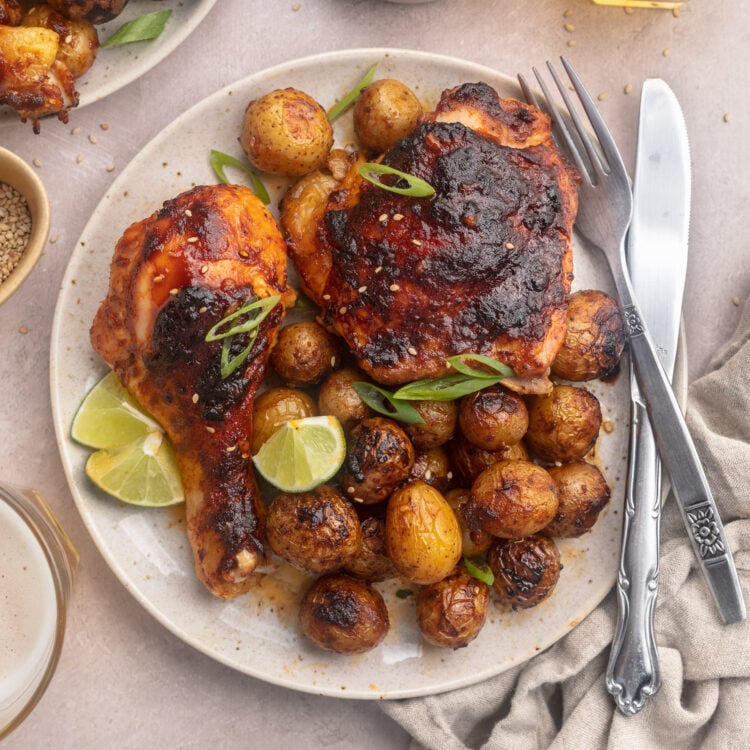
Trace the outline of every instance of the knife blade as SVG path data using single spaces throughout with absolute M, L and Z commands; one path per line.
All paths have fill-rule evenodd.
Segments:
M 634 212 L 627 243 L 628 271 L 644 318 L 667 376 L 672 379 L 677 351 L 684 284 L 686 274 L 690 204 L 690 160 L 686 126 L 675 95 L 663 80 L 647 79 L 642 90 L 634 187 Z M 659 534 L 661 503 L 661 466 L 643 400 L 631 371 L 631 417 L 630 454 L 620 567 L 617 580 L 618 616 L 606 677 L 607 688 L 624 714 L 636 714 L 661 685 L 653 622 L 659 575 Z M 698 558 L 725 623 L 745 618 L 744 602 L 723 532 L 719 535 L 724 551 L 707 562 L 691 528 L 696 510 L 680 507 Z M 712 520 L 718 521 L 718 514 L 707 508 Z

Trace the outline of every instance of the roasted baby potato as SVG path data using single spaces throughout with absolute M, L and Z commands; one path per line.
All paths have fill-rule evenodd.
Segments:
M 363 146 L 370 151 L 381 153 L 388 150 L 417 126 L 422 110 L 422 106 L 414 93 L 402 82 L 391 79 L 381 79 L 370 84 L 361 93 L 354 107 L 354 125 L 356 134 Z
M 495 537 L 485 531 L 480 530 L 473 539 L 463 513 L 463 503 L 467 501 L 470 495 L 470 489 L 462 488 L 453 488 L 445 493 L 446 500 L 452 508 L 457 519 L 461 530 L 462 546 L 462 557 L 472 557 L 484 554 L 490 547 Z
M 559 579 L 560 572 L 562 568 L 558 548 L 552 539 L 542 534 L 537 534 L 526 538 L 516 539 L 497 539 L 487 554 L 487 561 L 494 575 L 493 589 L 497 598 L 514 609 L 534 607 L 550 596 Z
M 299 620 L 302 632 L 321 649 L 343 654 L 357 654 L 373 649 L 384 639 L 390 626 L 388 612 L 382 596 L 369 583 L 341 573 L 330 573 L 317 579 L 305 593 L 300 607 Z
M 72 21 L 53 9 L 50 5 L 38 5 L 31 8 L 23 17 L 22 25 L 29 27 L 40 27 L 47 28 L 58 34 L 59 42 L 56 59 L 65 64 L 74 78 L 78 78 L 90 69 L 94 62 L 99 46 L 98 34 L 92 24 L 87 21 Z
M 359 519 L 353 507 L 333 486 L 321 485 L 313 490 L 302 494 L 281 493 L 274 498 L 268 510 L 267 519 L 267 537 L 274 552 L 302 571 L 312 573 L 320 573 L 343 568 L 359 551 L 362 539 Z
M 461 532 L 457 519 L 450 506 L 440 492 L 422 481 L 413 481 L 396 490 L 389 499 L 386 514 L 386 543 L 389 555 L 400 574 L 409 581 L 420 584 L 434 583 L 448 575 L 454 568 L 461 556 Z
M 443 445 L 450 440 L 456 429 L 458 408 L 455 401 L 415 401 L 411 403 L 424 421 L 420 423 L 406 424 L 405 429 L 416 449 L 428 449 Z
M 127 4 L 129 0 L 48 0 L 49 5 L 65 17 L 77 21 L 82 20 L 94 24 L 104 23 L 118 16 Z
M 528 452 L 522 442 L 494 451 L 484 450 L 469 442 L 460 432 L 446 447 L 451 462 L 458 476 L 459 483 L 469 487 L 479 474 L 488 467 L 501 460 L 529 460 Z
M 473 483 L 469 497 L 462 509 L 468 528 L 475 537 L 484 531 L 501 538 L 515 538 L 529 536 L 543 529 L 554 517 L 558 508 L 558 488 L 548 471 L 529 461 L 503 460 L 484 470 Z
M 404 430 L 393 420 L 382 417 L 371 417 L 361 422 L 352 429 L 347 440 L 347 454 L 338 478 L 347 495 L 356 502 L 368 504 L 380 502 L 386 499 L 396 487 L 407 479 L 414 463 L 414 449 Z
M 288 325 L 280 330 L 276 344 L 270 355 L 270 363 L 288 387 L 302 387 L 314 385 L 320 382 L 338 365 L 342 350 L 339 340 L 314 321 L 303 321 Z
M 277 387 L 266 390 L 255 399 L 253 406 L 253 437 L 251 451 L 254 456 L 272 434 L 288 421 L 315 416 L 318 414 L 314 400 L 303 391 L 289 388 Z
M 526 432 L 528 425 L 528 414 L 525 402 L 521 396 L 500 386 L 496 385 L 481 390 L 463 397 L 459 403 L 458 420 L 462 433 L 469 442 L 485 450 L 492 451 L 499 450 L 518 443 Z
M 463 647 L 476 638 L 485 623 L 490 600 L 489 587 L 472 576 L 460 565 L 455 572 L 441 580 L 423 587 L 418 594 L 416 602 L 418 625 L 423 637 L 430 643 L 437 646 L 455 649 Z
M 344 566 L 344 570 L 352 575 L 370 581 L 381 581 L 398 576 L 397 572 L 387 552 L 385 537 L 385 520 L 371 515 L 361 521 L 362 541 L 359 552 Z
M 267 173 L 291 177 L 305 175 L 323 166 L 333 143 L 333 129 L 323 108 L 309 95 L 292 87 L 273 91 L 249 103 L 245 111 L 240 138 L 240 144 L 249 162 L 258 169 Z
M 532 454 L 543 461 L 565 463 L 581 459 L 594 445 L 598 436 L 602 420 L 601 408 L 598 399 L 590 392 L 580 387 L 565 385 L 556 385 L 548 395 L 528 397 L 529 427 L 524 440 Z
M 318 394 L 318 408 L 320 413 L 333 416 L 337 418 L 347 433 L 358 423 L 365 419 L 374 415 L 373 411 L 360 397 L 351 385 L 356 382 L 369 382 L 369 378 L 356 367 L 344 367 L 331 373 L 320 386 Z
M 596 466 L 583 461 L 579 461 L 548 469 L 550 474 L 559 487 L 559 506 L 555 516 L 544 532 L 554 537 L 577 537 L 589 531 L 595 524 L 601 512 L 610 500 L 610 489 L 602 473 Z
M 447 489 L 452 478 L 451 465 L 447 454 L 442 447 L 438 446 L 430 449 L 415 451 L 415 460 L 409 476 L 409 480 L 421 480 L 443 492 Z
M 552 373 L 558 377 L 566 380 L 577 381 L 606 378 L 617 372 L 625 343 L 624 321 L 618 304 L 612 297 L 600 291 L 592 290 L 574 292 L 569 301 L 566 332 L 563 344 L 552 365 Z

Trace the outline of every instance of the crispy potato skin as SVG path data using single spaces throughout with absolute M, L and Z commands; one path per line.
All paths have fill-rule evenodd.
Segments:
M 342 654 L 359 654 L 373 649 L 386 637 L 390 624 L 387 608 L 381 595 L 369 583 L 341 573 L 332 573 L 319 577 L 307 591 L 300 606 L 299 619 L 302 632 L 320 648 Z
M 415 460 L 409 476 L 409 480 L 421 480 L 443 492 L 449 488 L 452 475 L 450 462 L 447 454 L 441 445 L 430 449 L 420 450 L 415 451 Z
M 319 413 L 334 416 L 338 419 L 346 432 L 350 432 L 358 423 L 375 415 L 371 408 L 361 399 L 352 386 L 356 382 L 369 382 L 369 378 L 356 367 L 345 367 L 331 373 L 320 386 L 318 394 L 318 405 Z
M 602 420 L 601 408 L 597 398 L 593 394 L 581 387 L 566 385 L 556 385 L 550 394 L 530 397 L 528 402 L 529 414 L 529 428 L 525 437 L 526 444 L 533 455 L 542 460 L 551 463 L 558 462 L 565 463 L 581 459 L 594 445 L 597 439 Z
M 400 574 L 409 581 L 420 584 L 429 584 L 440 580 L 451 572 L 460 558 L 462 549 L 460 528 L 454 512 L 440 492 L 422 481 L 413 481 L 395 491 L 389 499 L 386 514 L 386 543 L 389 554 Z
M 560 489 L 558 510 L 554 518 L 545 529 L 545 533 L 555 537 L 577 537 L 591 530 L 599 516 L 610 500 L 610 488 L 600 470 L 595 466 L 583 461 L 579 461 L 548 469 L 550 474 Z
M 339 480 L 347 495 L 356 501 L 367 504 L 381 502 L 386 499 L 397 486 L 408 478 L 415 459 L 414 448 L 404 430 L 393 420 L 382 417 L 372 417 L 361 422 L 353 428 L 347 440 L 347 454 L 342 468 L 339 474 Z
M 249 103 L 244 114 L 240 140 L 241 146 L 250 163 L 261 171 L 272 174 L 292 177 L 306 175 L 324 165 L 333 144 L 333 129 L 323 108 L 309 95 L 292 87 L 273 91 Z
M 68 69 L 74 78 L 78 78 L 88 71 L 94 63 L 99 46 L 99 41 L 97 31 L 90 22 L 83 20 L 74 21 L 67 18 L 47 5 L 40 5 L 30 8 L 23 18 L 22 25 L 30 27 L 40 27 L 47 28 L 58 34 L 59 44 L 56 59 L 62 62 Z
M 416 127 L 423 110 L 419 100 L 411 89 L 401 82 L 393 79 L 380 79 L 367 86 L 361 93 L 355 105 L 353 114 L 355 131 L 362 145 L 371 152 L 381 153 L 387 151 L 408 133 Z
M 318 415 L 315 402 L 309 395 L 302 391 L 295 389 L 280 387 L 268 389 L 255 399 L 253 406 L 253 435 L 251 451 L 253 455 L 257 453 L 268 438 L 289 420 L 306 418 Z
M 276 496 L 269 507 L 267 518 L 267 536 L 273 550 L 281 557 L 300 570 L 311 573 L 321 573 L 342 568 L 358 553 L 362 540 L 359 518 L 351 504 L 334 487 L 322 485 L 309 492 L 298 495 L 283 493 Z
M 489 587 L 484 583 L 471 576 L 463 567 L 459 567 L 456 571 L 442 580 L 425 586 L 419 591 L 416 602 L 418 625 L 424 639 L 435 646 L 456 649 L 467 646 L 479 633 L 485 623 L 490 600 Z
M 411 439 L 415 448 L 422 449 L 428 449 L 443 445 L 452 438 L 456 430 L 458 411 L 458 407 L 455 401 L 416 401 L 411 403 L 425 422 L 421 423 L 407 424 L 403 427 Z
M 288 325 L 281 330 L 275 347 L 270 356 L 270 363 L 288 387 L 305 387 L 318 384 L 335 369 L 340 360 L 342 352 L 340 341 L 314 321 L 303 321 Z
M 550 596 L 556 585 L 562 568 L 559 552 L 555 543 L 552 539 L 542 534 L 519 539 L 497 539 L 488 552 L 487 561 L 495 577 L 493 587 L 497 598 L 514 609 L 527 609 L 537 605 Z
M 554 517 L 558 507 L 558 487 L 548 472 L 542 467 L 527 461 L 504 460 L 492 465 L 479 475 L 472 486 L 469 498 L 463 505 L 463 512 L 468 526 L 473 536 L 485 531 L 500 538 L 515 538 L 529 536 L 543 529 Z
M 344 567 L 345 572 L 368 581 L 383 581 L 397 576 L 398 574 L 388 554 L 385 539 L 385 520 L 371 515 L 361 521 L 362 541 L 359 552 Z
M 498 385 L 480 390 L 461 399 L 458 414 L 458 421 L 462 432 L 468 441 L 482 449 L 490 451 L 501 450 L 519 442 L 528 428 L 528 412 L 523 397 Z
M 489 548 L 496 537 L 481 529 L 476 535 L 472 536 L 464 515 L 463 505 L 469 498 L 471 490 L 467 488 L 453 488 L 446 492 L 445 497 L 455 514 L 460 526 L 462 542 L 462 557 L 472 557 L 484 554 Z
M 466 486 L 470 486 L 479 474 L 487 468 L 501 460 L 529 460 L 529 454 L 522 442 L 494 451 L 488 451 L 478 447 L 469 442 L 460 432 L 446 447 L 451 461 L 458 475 L 459 482 Z
M 552 364 L 552 373 L 559 378 L 575 382 L 609 378 L 618 371 L 620 359 L 625 345 L 624 321 L 619 306 L 613 298 L 603 292 L 595 290 L 582 290 L 572 294 L 569 303 L 565 337 L 561 348 Z

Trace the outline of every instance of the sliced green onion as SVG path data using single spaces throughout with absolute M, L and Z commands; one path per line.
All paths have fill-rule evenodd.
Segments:
M 492 586 L 494 582 L 494 575 L 492 571 L 486 563 L 482 562 L 478 565 L 474 563 L 468 558 L 464 557 L 463 562 L 468 571 L 471 576 L 483 582 L 489 586 Z
M 396 596 L 401 599 L 405 599 L 409 597 L 414 595 L 414 591 L 410 589 L 400 589 L 396 591 Z
M 352 384 L 353 388 L 365 404 L 378 413 L 399 421 L 411 424 L 420 424 L 425 422 L 417 410 L 410 403 L 396 401 L 390 392 L 373 384 L 360 381 Z
M 224 317 L 209 330 L 205 337 L 205 341 L 210 342 L 222 340 L 222 347 L 220 365 L 221 377 L 226 380 L 248 357 L 257 339 L 259 326 L 262 322 L 281 299 L 280 295 L 275 295 L 262 299 L 258 299 L 253 295 L 247 303 L 234 312 Z M 241 352 L 230 359 L 230 354 L 234 336 L 247 332 L 251 333 L 249 342 Z M 241 317 L 255 312 L 249 319 L 230 326 L 224 331 L 219 330 Z
M 221 182 L 225 184 L 232 184 L 225 174 L 224 167 L 229 166 L 234 167 L 243 171 L 249 176 L 253 190 L 258 197 L 264 204 L 268 205 L 271 200 L 267 190 L 262 182 L 249 166 L 238 159 L 225 153 L 212 149 L 210 152 L 210 163 L 215 173 Z
M 510 367 L 495 359 L 484 355 L 469 353 L 463 354 L 450 357 L 446 360 L 459 372 L 472 377 L 492 377 L 495 375 L 499 375 L 504 378 L 511 377 L 515 375 L 514 371 Z M 471 367 L 465 364 L 464 360 L 476 361 L 490 368 L 492 372 Z
M 110 48 L 124 45 L 130 43 L 155 39 L 162 33 L 168 20 L 172 13 L 171 8 L 146 14 L 132 20 L 124 24 L 111 36 L 100 45 L 105 48 Z
M 362 177 L 378 187 L 394 193 L 411 197 L 429 197 L 435 194 L 435 189 L 427 182 L 422 179 L 381 163 L 367 162 L 360 165 L 359 172 Z M 383 175 L 393 175 L 406 182 L 410 187 L 402 188 L 384 183 L 379 178 Z
M 446 401 L 455 400 L 499 382 L 501 378 L 497 376 L 472 377 L 460 373 L 456 373 L 437 378 L 416 380 L 402 387 L 392 395 L 395 400 L 417 400 Z
M 374 75 L 378 63 L 374 63 L 368 70 L 362 78 L 337 104 L 330 108 L 327 114 L 329 122 L 333 122 L 352 106 L 362 91 L 371 81 Z

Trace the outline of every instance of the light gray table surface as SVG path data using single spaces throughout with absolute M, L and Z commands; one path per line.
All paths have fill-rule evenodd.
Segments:
M 56 299 L 67 261 L 90 215 L 115 177 L 153 136 L 194 103 L 235 80 L 290 59 L 338 49 L 364 47 L 409 48 L 460 57 L 514 75 L 562 54 L 568 56 L 592 92 L 602 95 L 599 106 L 613 130 L 628 165 L 633 162 L 640 85 L 646 77 L 662 77 L 672 86 L 684 107 L 692 149 L 694 186 L 689 269 L 684 313 L 691 380 L 705 372 L 712 353 L 732 332 L 750 288 L 750 244 L 747 239 L 750 99 L 750 1 L 687 0 L 678 18 L 668 11 L 638 10 L 628 15 L 622 9 L 596 7 L 586 0 L 440 0 L 427 4 L 402 6 L 376 0 L 220 0 L 188 40 L 146 75 L 103 100 L 71 113 L 69 125 L 45 120 L 40 136 L 21 123 L 0 126 L 0 143 L 31 163 L 36 159 L 51 200 L 53 242 L 24 286 L 0 308 L 0 380 L 4 389 L 0 405 L 0 475 L 4 480 L 41 489 L 81 553 L 66 641 L 57 673 L 42 701 L 20 729 L 3 745 L 9 749 L 263 747 L 406 748 L 409 736 L 380 712 L 377 703 L 340 700 L 296 692 L 258 681 L 211 660 L 168 632 L 135 601 L 111 572 L 86 531 L 67 488 L 53 430 L 49 390 L 49 342 Z

